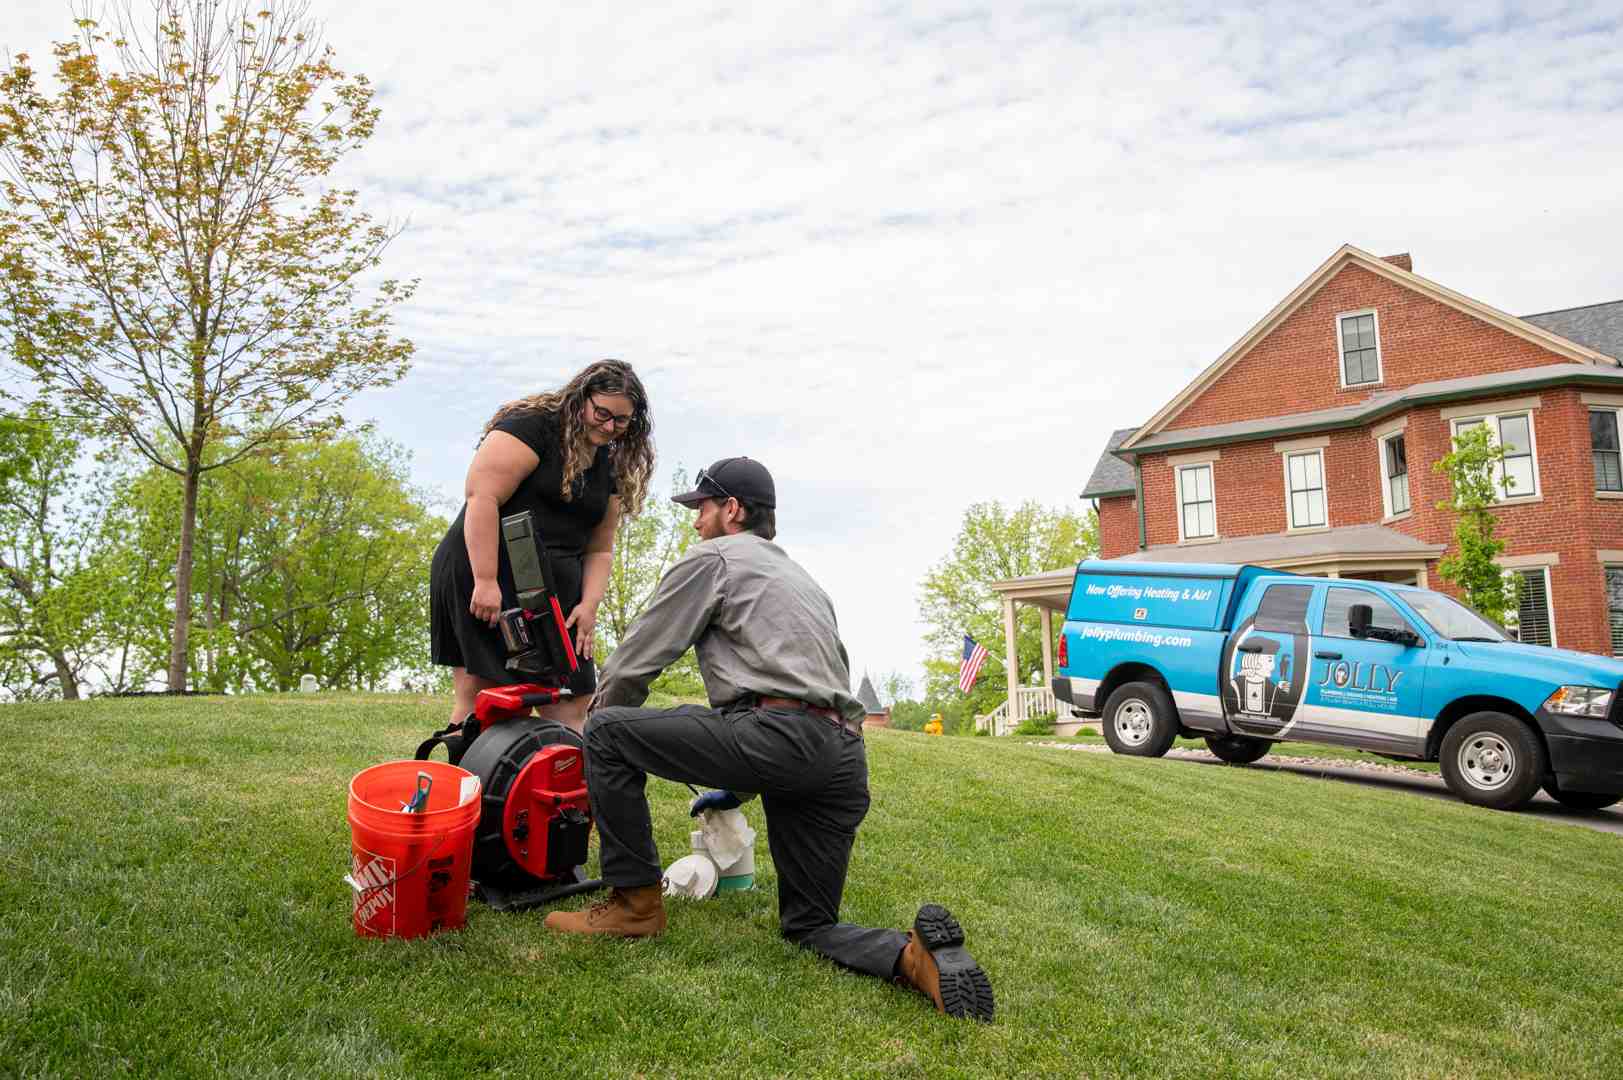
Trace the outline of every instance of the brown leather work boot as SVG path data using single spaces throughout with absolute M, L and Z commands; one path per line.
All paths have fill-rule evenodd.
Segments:
M 971 1018 L 987 1022 L 993 1020 L 994 1000 L 989 978 L 963 946 L 964 936 L 960 925 L 946 908 L 935 904 L 927 904 L 919 909 L 907 943 L 897 962 L 897 981 L 928 996 L 940 1012 L 955 1018 Z
M 654 885 L 631 888 L 613 888 L 607 897 L 580 911 L 548 913 L 543 924 L 550 929 L 563 932 L 590 934 L 608 934 L 626 937 L 651 937 L 663 932 L 667 925 L 662 896 L 662 885 Z

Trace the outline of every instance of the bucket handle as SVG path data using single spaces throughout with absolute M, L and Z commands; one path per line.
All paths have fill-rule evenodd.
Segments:
M 411 869 L 379 883 L 368 886 L 357 881 L 352 874 L 346 873 L 342 880 L 360 897 L 398 883 L 421 869 L 434 855 L 443 844 L 449 835 L 449 831 L 441 833 L 432 848 Z

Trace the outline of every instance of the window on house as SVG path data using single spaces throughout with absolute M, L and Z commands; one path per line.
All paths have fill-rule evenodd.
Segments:
M 1381 377 L 1375 312 L 1371 311 L 1340 316 L 1338 323 L 1342 368 L 1343 385 L 1352 386 L 1379 382 Z
M 1596 491 L 1623 491 L 1623 462 L 1620 458 L 1618 415 L 1617 410 L 1591 410 L 1589 416 Z
M 1184 540 L 1216 536 L 1212 467 L 1210 463 L 1179 467 L 1177 475 L 1181 534 Z
M 1493 434 L 1495 442 L 1505 448 L 1506 453 L 1500 469 L 1499 485 L 1502 499 L 1509 500 L 1532 497 L 1538 494 L 1533 428 L 1529 411 L 1454 421 L 1454 431 L 1456 435 L 1480 424 L 1486 424 Z
M 1550 607 L 1548 569 L 1544 567 L 1509 571 L 1520 580 L 1520 592 L 1518 608 L 1507 621 L 1506 630 L 1515 638 L 1523 643 L 1552 647 L 1555 643 L 1553 614 Z
M 1277 584 L 1268 586 L 1260 600 L 1254 622 L 1255 628 L 1260 631 L 1307 634 L 1306 616 L 1313 589 L 1312 585 L 1283 585 Z
M 1381 444 L 1381 456 L 1384 478 L 1385 508 L 1388 517 L 1408 512 L 1411 508 L 1405 438 L 1401 432 L 1384 439 Z
M 1286 467 L 1289 526 L 1294 529 L 1323 526 L 1327 523 L 1322 451 L 1314 450 L 1307 452 L 1287 454 L 1285 460 Z
M 1611 647 L 1614 656 L 1623 656 L 1623 567 L 1606 567 L 1605 572 L 1605 580 Z

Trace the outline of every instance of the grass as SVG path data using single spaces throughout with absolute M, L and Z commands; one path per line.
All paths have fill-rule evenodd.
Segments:
M 866 925 L 906 925 L 920 901 L 946 901 L 960 918 L 998 993 L 998 1021 L 989 1027 L 939 1019 L 918 996 L 835 968 L 777 938 L 772 864 L 757 842 L 758 890 L 713 901 L 673 903 L 668 934 L 640 943 L 550 937 L 538 912 L 503 915 L 472 906 L 466 930 L 414 942 L 358 940 L 348 925 L 346 781 L 363 766 L 406 754 L 445 714 L 441 699 L 294 695 L 9 707 L 12 747 L 0 769 L 0 1073 L 69 1076 L 1118 1076 L 1623 1076 L 1623 1037 L 1616 1022 L 1623 948 L 1618 836 L 1398 793 L 1250 769 L 1194 769 L 1110 755 L 1063 754 L 1011 740 L 870 734 L 873 805 L 856 847 L 843 914 Z M 685 850 L 687 789 L 651 782 L 657 836 L 667 861 Z

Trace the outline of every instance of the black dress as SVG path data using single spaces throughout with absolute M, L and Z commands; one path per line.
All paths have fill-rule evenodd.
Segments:
M 584 554 L 588 540 L 606 513 L 610 496 L 618 492 L 607 447 L 599 448 L 591 466 L 575 481 L 572 500 L 565 501 L 561 496 L 562 440 L 557 416 L 543 412 L 524 412 L 502 419 L 493 428 L 516 437 L 538 455 L 539 463 L 499 508 L 499 517 L 530 510 L 553 569 L 559 602 L 565 618 L 582 599 Z M 525 675 L 505 669 L 505 652 L 499 630 L 475 618 L 469 610 L 474 583 L 464 532 L 465 505 L 436 549 L 431 568 L 431 659 L 434 664 L 464 668 L 471 674 L 502 683 L 522 682 Z M 517 604 L 507 547 L 497 539 L 499 582 L 504 610 Z M 595 665 L 582 658 L 579 670 L 567 685 L 576 695 L 589 695 L 596 689 Z

